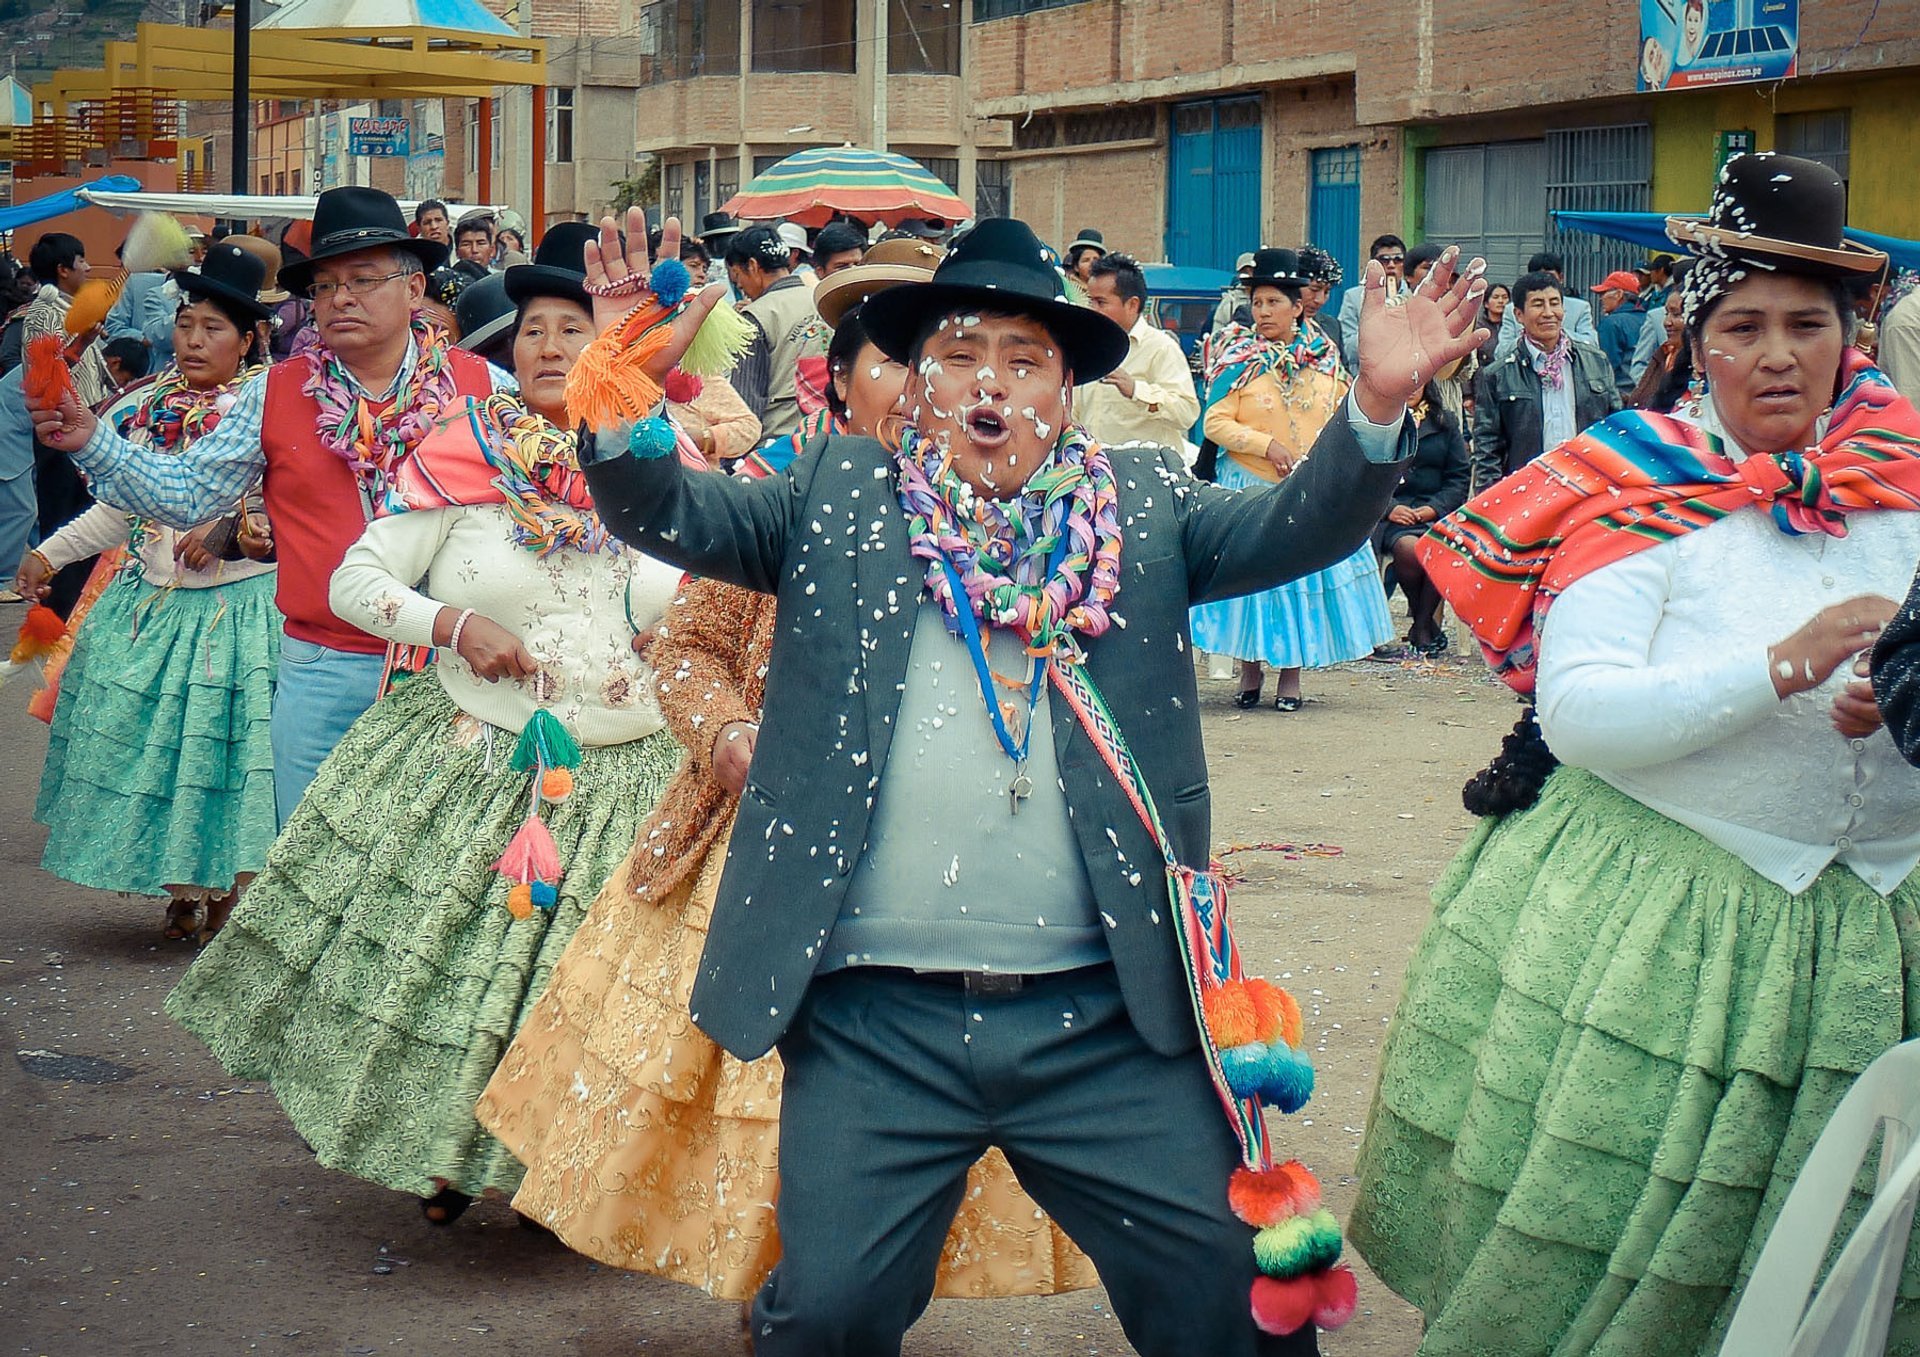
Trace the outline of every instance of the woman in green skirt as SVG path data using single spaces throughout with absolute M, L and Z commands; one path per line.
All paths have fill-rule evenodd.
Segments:
M 101 503 L 64 526 L 21 561 L 15 588 L 36 601 L 62 566 L 117 547 L 127 549 L 126 565 L 89 611 L 61 679 L 35 816 L 49 830 L 42 866 L 61 878 L 87 887 L 168 899 L 165 937 L 211 936 L 228 916 L 235 894 L 263 864 L 275 830 L 268 724 L 282 623 L 274 603 L 274 566 L 222 545 L 268 554 L 243 512 L 182 534 Z M 173 275 L 184 296 L 173 325 L 175 358 L 156 378 L 109 407 L 104 416 L 144 445 L 178 453 L 217 425 L 265 352 L 258 327 L 271 313 L 257 299 L 265 266 L 237 245 L 212 249 L 200 271 Z
M 1686 334 L 1700 380 L 1672 416 L 1630 412 L 1609 418 L 1468 503 L 1422 546 L 1430 577 L 1479 638 L 1500 676 L 1539 705 L 1468 792 L 1469 807 L 1489 817 L 1441 881 L 1392 1026 L 1362 1151 L 1351 1238 L 1382 1279 L 1426 1314 L 1421 1357 L 1703 1357 L 1714 1352 L 1786 1194 L 1835 1106 L 1867 1063 L 1920 1028 L 1920 784 L 1882 728 L 1862 655 L 1895 609 L 1920 547 L 1920 415 L 1848 344 L 1849 284 L 1885 262 L 1843 241 L 1844 188 L 1825 166 L 1764 154 L 1730 161 L 1705 221 L 1671 219 L 1669 232 L 1699 255 L 1686 283 Z M 1920 1267 L 1910 1267 L 1894 1322 L 1894 1352 L 1920 1351 Z
M 509 269 L 505 286 L 519 307 L 513 354 L 522 402 L 498 396 L 437 430 L 393 476 L 379 514 L 336 571 L 330 590 L 335 612 L 400 647 L 433 648 L 433 670 L 402 681 L 353 725 L 299 804 L 231 922 L 168 997 L 167 1012 L 201 1038 L 236 1077 L 265 1079 L 321 1163 L 420 1197 L 430 1222 L 448 1224 L 481 1191 L 513 1192 L 523 1170 L 475 1121 L 472 1106 L 603 882 L 621 862 L 682 757 L 653 699 L 653 678 L 633 646 L 675 593 L 680 572 L 620 544 L 602 527 L 579 474 L 564 412 L 568 373 L 596 333 L 583 264 L 590 227 L 566 224 L 548 232 L 535 263 Z

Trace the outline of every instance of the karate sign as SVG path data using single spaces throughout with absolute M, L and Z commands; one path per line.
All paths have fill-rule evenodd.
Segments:
M 349 154 L 355 156 L 386 157 L 406 157 L 410 155 L 411 125 L 409 118 L 355 117 L 349 119 Z

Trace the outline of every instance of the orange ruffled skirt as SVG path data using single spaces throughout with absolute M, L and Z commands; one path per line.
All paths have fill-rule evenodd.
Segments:
M 781 1255 L 774 1210 L 778 1192 L 778 1125 L 782 1068 L 777 1053 L 747 1064 L 722 1051 L 689 1020 L 689 1001 L 724 860 L 727 834 L 722 832 L 700 870 L 658 904 L 630 894 L 624 865 L 604 886 L 476 1106 L 476 1116 L 528 1169 L 512 1206 L 555 1232 L 569 1247 L 607 1265 L 665 1276 L 733 1301 L 751 1298 Z M 936 1294 L 945 1297 L 1045 1295 L 1098 1285 L 1092 1265 L 1019 1186 L 1005 1158 L 995 1149 L 974 1166 L 942 1258 Z

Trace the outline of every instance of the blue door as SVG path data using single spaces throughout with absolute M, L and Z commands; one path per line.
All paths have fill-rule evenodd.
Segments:
M 1360 147 L 1351 146 L 1313 150 L 1309 208 L 1309 242 L 1327 251 L 1341 266 L 1344 282 L 1333 291 L 1326 305 L 1329 312 L 1337 314 L 1344 290 L 1360 282 L 1361 257 L 1359 233 L 1360 190 Z
M 1257 96 L 1176 105 L 1173 110 L 1168 185 L 1166 256 L 1175 265 L 1230 269 L 1238 254 L 1259 247 L 1261 187 L 1261 101 Z

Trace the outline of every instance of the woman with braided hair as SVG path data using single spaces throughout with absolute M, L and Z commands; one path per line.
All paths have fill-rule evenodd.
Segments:
M 433 670 L 399 682 L 352 726 L 290 818 L 241 908 L 168 999 L 167 1012 L 203 1039 L 235 1076 L 266 1080 L 320 1163 L 419 1197 L 428 1222 L 449 1224 L 480 1191 L 512 1192 L 522 1168 L 474 1119 L 473 1103 L 603 882 L 618 868 L 681 758 L 653 697 L 654 677 L 634 647 L 676 591 L 680 572 L 622 544 L 607 531 L 578 471 L 570 407 L 617 398 L 650 408 L 713 299 L 688 292 L 684 268 L 640 307 L 636 288 L 589 295 L 584 264 L 594 228 L 563 223 L 546 234 L 534 262 L 507 271 L 506 288 L 519 307 L 513 354 L 521 395 L 475 402 L 396 465 L 377 514 L 331 578 L 330 605 L 344 619 L 390 641 L 390 662 L 432 646 Z M 580 378 L 581 356 L 601 328 L 647 326 L 632 342 L 633 365 Z
M 1421 1357 L 1713 1353 L 1805 1155 L 1855 1077 L 1881 1052 L 1920 1033 L 1920 789 L 1885 730 L 1863 655 L 1894 612 L 1920 544 L 1920 414 L 1850 347 L 1846 281 L 1886 261 L 1843 240 L 1844 187 L 1824 165 L 1756 154 L 1728 163 L 1706 220 L 1670 218 L 1668 233 L 1697 254 L 1685 285 L 1685 345 L 1701 368 L 1673 415 L 1624 411 L 1538 459 L 1440 523 L 1419 548 L 1431 579 L 1478 638 L 1502 680 L 1537 703 L 1467 794 L 1468 807 L 1490 817 L 1443 878 L 1391 1029 L 1361 1158 L 1352 1238 L 1382 1279 L 1426 1314 Z M 1920 1352 L 1920 1303 L 1900 1301 L 1889 1351 Z

